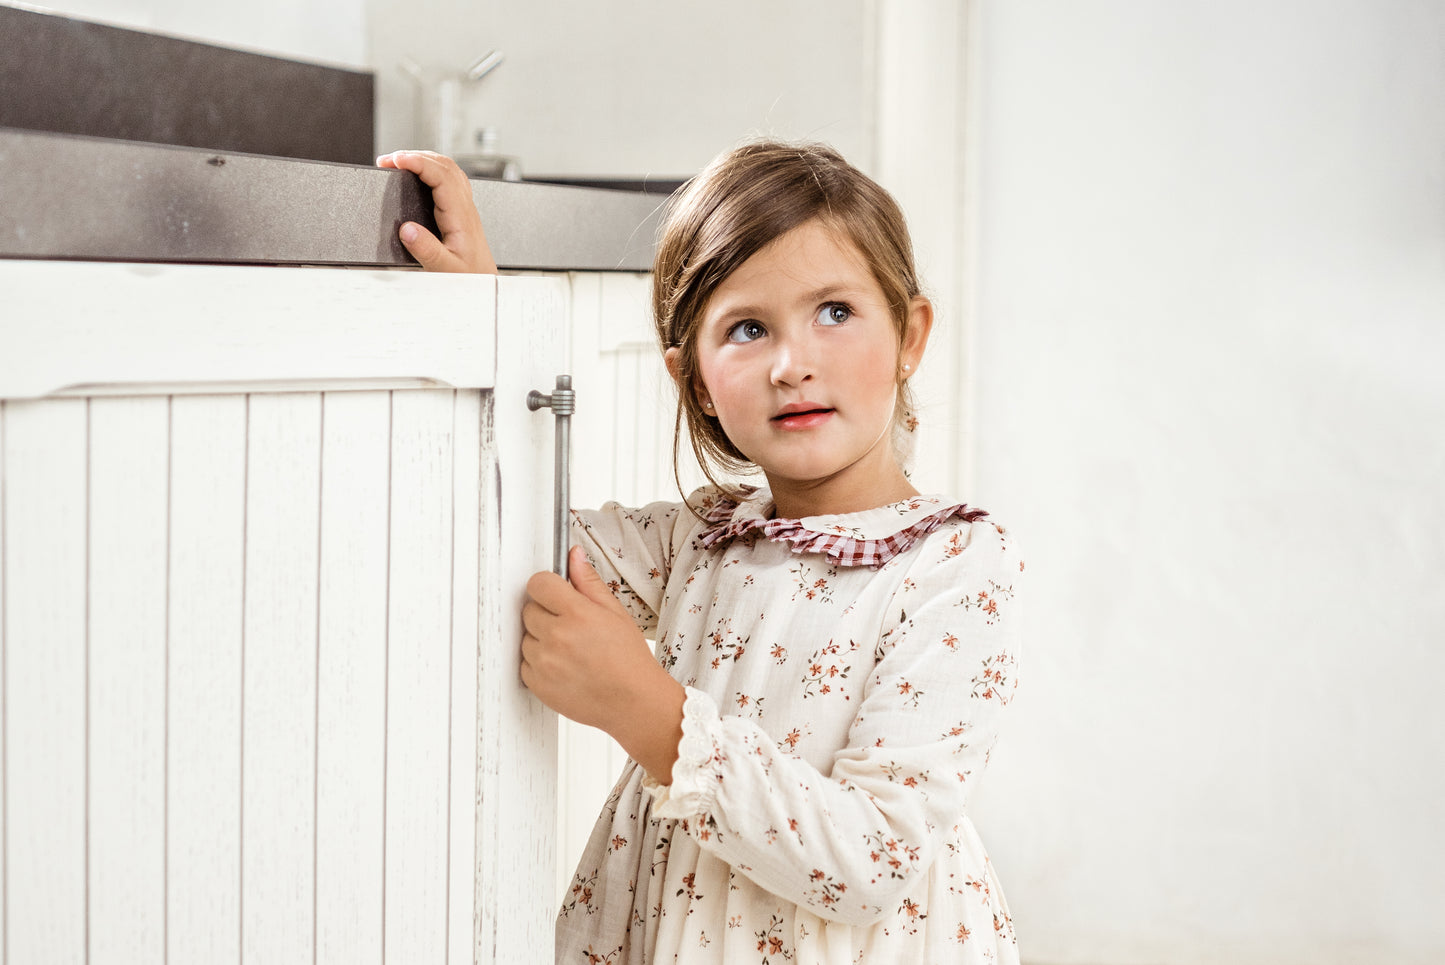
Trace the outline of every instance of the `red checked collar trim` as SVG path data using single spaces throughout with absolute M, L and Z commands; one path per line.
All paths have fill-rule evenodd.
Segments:
M 719 494 L 704 514 L 705 526 L 698 539 L 704 548 L 723 545 L 734 539 L 755 540 L 761 538 L 789 545 L 793 553 L 823 553 L 835 565 L 877 567 L 906 551 L 953 516 L 970 523 L 989 514 L 985 511 L 950 502 L 939 496 L 918 496 L 874 509 L 854 513 L 787 519 L 767 519 L 773 504 L 766 490 L 750 489 L 741 503 Z

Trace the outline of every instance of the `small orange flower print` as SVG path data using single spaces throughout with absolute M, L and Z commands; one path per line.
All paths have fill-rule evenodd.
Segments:
M 614 853 L 627 845 L 627 839 L 619 835 L 615 835 L 611 841 L 611 846 Z
M 616 960 L 616 956 L 621 952 L 621 946 L 605 955 L 594 950 L 590 943 L 584 954 L 586 958 L 587 965 L 612 965 Z

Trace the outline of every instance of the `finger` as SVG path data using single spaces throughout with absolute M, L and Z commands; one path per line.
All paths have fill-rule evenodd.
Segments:
M 543 608 L 554 614 L 561 614 L 577 602 L 577 593 L 566 581 L 556 574 L 549 571 L 540 571 L 529 578 L 525 588 L 528 597 Z
M 451 158 L 434 152 L 410 151 L 398 151 L 378 159 L 378 165 L 411 171 L 432 189 L 437 223 L 444 236 L 459 232 L 471 238 L 481 231 L 480 215 L 475 208 L 469 178 Z
M 424 227 L 413 222 L 406 222 L 400 228 L 399 237 L 403 245 L 425 270 L 436 272 L 457 272 L 467 270 L 460 258 Z
M 522 612 L 522 619 L 524 630 L 528 635 L 539 638 L 548 634 L 556 625 L 557 615 L 534 601 L 530 601 L 524 605 Z
M 535 672 L 528 661 L 524 657 L 520 666 L 520 676 L 524 685 L 529 691 L 532 690 L 535 676 Z
M 611 590 L 588 561 L 585 551 L 580 547 L 573 547 L 569 553 L 569 582 L 582 595 L 593 602 L 615 610 L 626 612 Z
M 433 271 L 496 273 L 496 268 L 473 197 L 470 180 L 451 158 L 434 152 L 418 151 L 398 151 L 376 158 L 379 167 L 410 171 L 432 189 L 433 212 L 441 238 L 440 246 L 454 257 L 422 262 L 424 268 Z

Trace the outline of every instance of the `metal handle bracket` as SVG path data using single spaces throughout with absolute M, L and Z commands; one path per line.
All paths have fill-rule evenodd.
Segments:
M 570 516 L 569 477 L 570 453 L 570 418 L 575 410 L 575 396 L 570 375 L 557 375 L 554 391 L 548 395 L 536 390 L 529 391 L 526 401 L 528 409 L 533 411 L 549 407 L 554 415 L 555 435 L 553 547 L 554 551 L 553 571 L 566 579 Z

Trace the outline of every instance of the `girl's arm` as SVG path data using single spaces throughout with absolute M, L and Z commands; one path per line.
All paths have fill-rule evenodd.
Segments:
M 651 775 L 666 777 L 674 766 L 681 737 L 685 689 L 657 662 L 631 616 L 588 562 L 581 546 L 570 550 L 568 580 L 548 571 L 535 574 L 527 584 L 528 601 L 523 610 L 522 680 L 542 702 L 570 719 L 605 730 Z
M 1009 540 L 986 520 L 961 529 L 953 542 L 932 540 L 923 550 L 936 558 L 913 565 L 879 640 L 836 642 L 861 649 L 854 661 L 873 665 L 845 746 L 825 773 L 801 759 L 747 718 L 721 715 L 705 693 L 689 690 L 685 707 L 684 737 L 670 787 L 658 790 L 653 815 L 679 819 L 679 830 L 765 889 L 824 918 L 866 926 L 924 899 L 927 873 L 962 822 L 968 795 L 982 773 L 997 735 L 1001 711 L 1014 695 L 1016 648 L 1011 596 L 1022 566 Z M 837 699 L 815 693 L 806 700 Z M 981 884 L 959 881 L 957 888 Z
M 377 158 L 378 167 L 406 170 L 415 174 L 432 189 L 436 223 L 443 237 L 439 240 L 429 231 L 415 222 L 405 222 L 399 230 L 400 240 L 426 271 L 496 274 L 497 267 L 489 249 L 480 217 L 474 203 L 469 180 L 451 158 L 429 151 L 397 151 Z
M 574 512 L 568 581 L 550 573 L 536 573 L 527 584 L 528 601 L 523 610 L 522 681 L 548 706 L 571 719 L 605 730 L 651 775 L 668 781 L 680 741 L 684 690 L 658 662 L 644 637 L 656 629 L 678 540 L 686 538 L 690 513 L 680 504 L 659 502 L 633 510 L 610 502 L 597 511 Z

